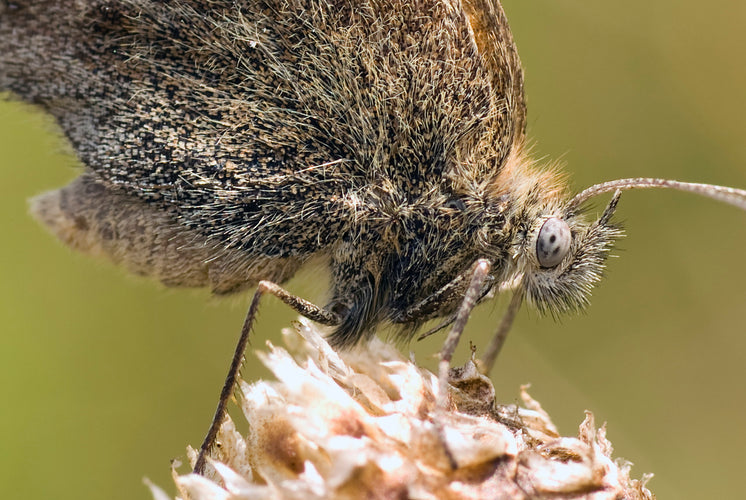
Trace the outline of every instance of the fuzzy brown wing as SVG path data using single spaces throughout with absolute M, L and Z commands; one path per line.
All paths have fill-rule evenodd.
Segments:
M 495 0 L 463 0 L 463 4 L 472 27 L 477 44 L 489 67 L 493 89 L 498 96 L 502 96 L 505 100 L 507 113 L 505 129 L 513 131 L 513 135 L 507 142 L 514 144 L 522 142 L 525 133 L 526 121 L 526 109 L 524 95 L 524 81 L 522 67 L 515 43 L 504 11 L 499 1 Z
M 210 242 L 270 258 L 301 258 L 319 250 L 335 238 L 339 217 L 333 210 L 340 193 L 350 190 L 349 141 L 325 131 L 324 105 L 315 105 L 314 83 L 303 69 L 314 40 L 305 40 L 300 11 L 283 14 L 281 2 L 183 0 L 171 2 L 136 0 L 70 2 L 58 0 L 1 0 L 0 5 L 0 89 L 9 90 L 53 114 L 91 176 L 107 188 L 134 198 L 173 215 L 173 220 Z
M 78 155 L 98 183 L 174 215 L 173 220 L 208 241 L 261 257 L 301 259 L 334 243 L 358 214 L 344 200 L 386 183 L 394 185 L 404 200 L 418 197 L 453 172 L 453 166 L 488 144 L 492 170 L 499 167 L 524 128 L 521 69 L 500 4 L 486 1 L 431 1 L 225 0 L 181 0 L 163 3 L 150 0 L 93 0 L 85 2 L 54 0 L 0 0 L 0 86 L 53 113 Z

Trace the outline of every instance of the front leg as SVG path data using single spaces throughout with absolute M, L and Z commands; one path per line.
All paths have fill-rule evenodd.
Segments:
M 443 310 L 453 309 L 454 316 L 445 326 L 451 323 L 455 318 L 455 310 L 460 304 L 470 284 L 470 280 L 478 263 L 487 260 L 482 260 L 476 262 L 467 270 L 425 298 L 406 309 L 393 320 L 396 323 L 406 323 L 414 321 L 425 321 L 442 315 Z M 492 276 L 486 276 L 478 300 L 479 301 L 490 292 L 492 285 Z
M 477 261 L 467 270 L 424 299 L 411 306 L 396 317 L 391 321 L 402 324 L 413 322 L 422 322 L 443 315 L 444 311 L 448 312 L 444 320 L 436 326 L 418 337 L 421 340 L 451 325 L 456 320 L 456 309 L 461 303 L 468 288 L 475 269 L 479 261 Z M 479 303 L 492 289 L 492 277 L 487 274 L 481 288 L 477 299 Z
M 483 263 L 490 264 L 485 260 L 479 260 L 472 265 L 468 271 L 459 275 L 432 294 L 410 307 L 394 319 L 394 323 L 406 323 L 412 321 L 424 321 L 440 314 L 454 306 L 463 305 L 466 294 L 479 292 L 475 303 L 479 302 L 493 289 L 492 278 L 488 273 L 480 283 L 480 289 L 468 291 L 473 287 L 470 283 L 475 274 L 477 267 Z M 496 359 L 504 344 L 508 333 L 523 302 L 524 295 L 523 284 L 519 282 L 514 288 L 513 297 L 496 330 L 490 343 L 478 364 L 482 373 L 488 374 L 494 366 Z M 458 311 L 448 313 L 444 320 L 417 338 L 421 340 L 451 325 L 456 321 Z
M 500 352 L 505 342 L 508 333 L 522 304 L 524 296 L 524 292 L 520 284 L 514 292 L 510 303 L 497 329 L 493 335 L 493 337 L 484 354 L 480 359 L 479 368 L 483 374 L 488 375 L 494 366 L 496 359 Z
M 452 356 L 455 351 L 466 324 L 473 309 L 482 295 L 481 291 L 489 274 L 490 265 L 487 260 L 479 259 L 472 268 L 468 282 L 468 287 L 465 292 L 451 329 L 440 353 L 438 376 L 438 391 L 436 405 L 436 418 L 434 422 L 452 469 L 458 468 L 458 464 L 446 443 L 443 421 L 447 408 L 449 399 L 448 394 L 448 389 L 450 377 L 450 367 Z

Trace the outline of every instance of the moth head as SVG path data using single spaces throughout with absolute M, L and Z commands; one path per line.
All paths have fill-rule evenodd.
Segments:
M 519 237 L 514 251 L 522 287 L 529 302 L 542 312 L 556 314 L 574 311 L 585 307 L 588 303 L 593 286 L 601 279 L 606 260 L 616 240 L 623 235 L 621 229 L 610 222 L 622 192 L 617 191 L 599 219 L 589 224 L 574 206 L 536 217 Z
M 614 213 L 623 190 L 638 188 L 667 188 L 695 193 L 728 203 L 746 210 L 746 191 L 734 188 L 661 179 L 636 178 L 611 181 L 589 187 L 570 200 L 567 204 L 548 213 L 536 216 L 525 231 L 520 234 L 515 244 L 514 258 L 521 285 L 529 302 L 542 312 L 557 314 L 581 309 L 588 304 L 593 285 L 601 279 L 605 264 L 615 242 L 622 234 L 621 229 L 610 221 Z M 599 218 L 590 224 L 584 221 L 580 208 L 589 198 L 611 191 L 615 194 Z

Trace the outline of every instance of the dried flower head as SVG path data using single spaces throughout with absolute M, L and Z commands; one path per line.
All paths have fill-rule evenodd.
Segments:
M 496 404 L 493 384 L 478 372 L 473 361 L 451 372 L 448 409 L 439 413 L 437 406 L 438 377 L 406 359 L 390 345 L 374 339 L 367 349 L 338 353 L 330 347 L 313 324 L 303 319 L 298 330 L 284 330 L 285 339 L 292 352 L 269 344 L 269 351 L 257 354 L 278 380 L 240 383 L 241 407 L 250 425 L 248 436 L 241 436 L 230 419 L 226 419 L 205 475 L 174 475 L 180 499 L 349 499 L 372 498 L 465 499 L 475 498 L 534 499 L 653 499 L 643 480 L 629 479 L 630 463 L 611 459 L 612 448 L 605 436 L 605 428 L 595 429 L 593 415 L 588 411 L 576 437 L 561 437 L 543 408 L 522 388 L 523 408 Z M 151 485 L 156 500 L 169 498 L 163 491 Z M 197 452 L 189 448 L 190 459 L 194 462 Z

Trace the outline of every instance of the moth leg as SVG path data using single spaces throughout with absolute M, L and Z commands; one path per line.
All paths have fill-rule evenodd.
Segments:
M 519 287 L 513 294 L 511 301 L 501 320 L 500 324 L 495 332 L 491 341 L 482 357 L 480 359 L 478 365 L 480 370 L 483 374 L 488 375 L 494 366 L 497 357 L 502 349 L 508 333 L 522 304 L 524 295 L 522 287 Z
M 480 259 L 476 263 L 471 274 L 471 278 L 452 326 L 440 354 L 438 378 L 439 386 L 437 401 L 437 412 L 441 415 L 445 412 L 448 405 L 448 391 L 450 366 L 451 360 L 472 310 L 482 295 L 483 285 L 489 274 L 490 266 L 488 260 Z M 436 418 L 436 424 L 447 455 L 452 467 L 455 469 L 458 465 L 447 447 L 440 418 Z
M 201 446 L 193 471 L 198 474 L 204 474 L 206 462 L 206 457 L 214 446 L 219 429 L 225 417 L 228 403 L 233 392 L 243 360 L 249 337 L 261 297 L 266 293 L 272 294 L 302 315 L 316 322 L 329 326 L 336 326 L 342 321 L 337 315 L 292 294 L 273 282 L 267 281 L 260 281 L 252 300 L 241 330 L 239 340 L 235 349 L 231 364 L 221 392 L 217 407 L 206 436 Z
M 444 304 L 450 304 L 457 301 L 459 297 L 463 297 L 469 285 L 469 279 L 472 275 L 475 263 L 469 270 L 461 274 L 433 293 L 403 312 L 403 313 L 393 320 L 397 323 L 407 323 L 411 321 L 425 320 L 431 318 L 440 314 Z M 434 327 L 419 336 L 417 340 L 422 340 L 444 329 L 453 324 L 456 319 L 456 311 L 454 313 L 446 317 Z M 491 286 L 483 287 L 476 302 L 478 302 L 491 291 Z M 488 275 L 487 279 L 491 279 Z
M 451 315 L 439 323 L 434 327 L 427 331 L 421 334 L 417 339 L 419 341 L 423 340 L 428 337 L 437 333 L 451 325 L 452 325 L 456 318 L 456 315 Z
M 450 302 L 455 295 L 463 295 L 468 285 L 467 279 L 473 271 L 471 270 L 459 275 L 442 287 L 419 302 L 415 304 L 402 313 L 395 321 L 399 323 L 406 323 L 410 321 L 424 319 L 432 316 L 438 313 L 441 309 L 442 305 Z M 438 326 L 437 330 L 422 335 L 418 340 L 424 338 L 449 325 L 455 320 L 455 316 L 446 320 Z

